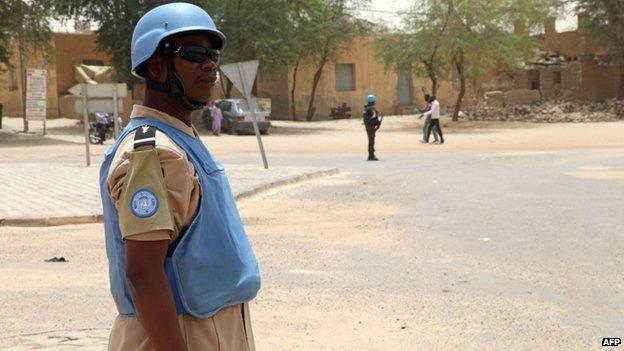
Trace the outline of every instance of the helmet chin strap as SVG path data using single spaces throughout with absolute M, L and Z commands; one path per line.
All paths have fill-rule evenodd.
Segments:
M 192 111 L 201 109 L 207 104 L 196 101 L 190 99 L 185 95 L 184 88 L 182 81 L 175 72 L 173 55 L 171 47 L 169 43 L 164 43 L 164 51 L 167 68 L 167 76 L 164 84 L 152 80 L 148 78 L 146 81 L 146 88 L 148 89 L 160 91 L 173 95 L 180 104 L 186 109 Z

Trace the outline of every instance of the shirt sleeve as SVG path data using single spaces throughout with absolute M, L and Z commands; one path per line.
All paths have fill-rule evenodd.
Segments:
M 425 116 L 429 116 L 432 115 L 433 110 L 434 110 L 433 106 L 431 104 L 429 105 L 425 108 L 425 111 L 423 111 L 423 115 Z
M 169 204 L 166 187 L 157 152 L 154 148 L 145 150 L 135 151 L 130 154 L 130 163 L 118 203 L 119 225 L 123 238 L 125 239 L 134 235 L 150 232 L 159 232 L 158 238 L 162 238 L 162 233 L 172 232 L 174 228 L 172 213 Z
M 148 241 L 155 240 L 175 240 L 184 227 L 188 226 L 192 221 L 199 205 L 201 190 L 193 165 L 188 161 L 186 154 L 175 145 L 163 133 L 156 131 L 156 148 L 151 148 L 147 150 L 133 150 L 130 142 L 124 150 L 120 150 L 119 160 L 109 172 L 108 181 L 109 194 L 118 211 L 121 232 L 124 239 Z M 132 211 L 132 197 L 135 192 L 153 183 L 152 193 L 157 197 L 159 208 L 152 216 L 143 218 L 134 215 Z M 139 205 L 148 206 L 146 202 L 139 204 L 138 194 L 135 206 Z

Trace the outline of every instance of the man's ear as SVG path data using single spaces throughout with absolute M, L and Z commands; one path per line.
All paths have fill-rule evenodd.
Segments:
M 167 69 L 165 61 L 163 55 L 155 55 L 147 62 L 146 73 L 146 77 L 153 81 L 160 83 L 164 83 L 166 79 L 167 73 Z

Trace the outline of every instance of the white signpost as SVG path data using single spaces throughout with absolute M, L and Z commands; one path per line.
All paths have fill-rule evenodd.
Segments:
M 69 89 L 71 94 L 82 96 L 82 100 L 75 102 L 74 108 L 77 113 L 83 113 L 83 119 L 85 131 L 86 161 L 87 166 L 90 166 L 89 135 L 89 127 L 88 114 L 98 112 L 113 113 L 114 123 L 114 136 L 116 137 L 119 131 L 118 114 L 123 111 L 123 101 L 118 99 L 128 96 L 127 87 L 125 83 L 106 84 L 89 84 L 81 83 Z M 92 98 L 97 100 L 88 100 Z
M 47 79 L 47 71 L 43 69 L 27 69 L 26 96 L 26 120 L 39 120 L 43 121 L 43 134 L 46 135 L 46 101 Z
M 256 115 L 257 103 L 251 94 L 252 87 L 256 76 L 259 64 L 257 60 L 240 62 L 220 66 L 221 71 L 224 73 L 233 84 L 243 95 L 251 111 L 252 117 L 252 121 L 265 169 L 268 169 L 268 164 L 258 126 Z

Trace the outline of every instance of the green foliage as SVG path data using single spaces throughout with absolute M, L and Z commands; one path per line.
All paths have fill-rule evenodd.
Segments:
M 303 52 L 306 56 L 300 56 L 305 62 L 309 62 L 315 66 L 315 73 L 313 76 L 310 96 L 306 118 L 307 121 L 311 121 L 315 114 L 316 110 L 314 103 L 316 90 L 324 68 L 326 64 L 334 59 L 346 46 L 355 34 L 361 33 L 367 31 L 370 27 L 369 23 L 357 19 L 347 13 L 347 5 L 359 5 L 366 1 L 326 0 L 324 1 L 319 1 L 317 9 L 310 23 L 313 37 L 305 44 L 306 51 Z
M 24 60 L 28 54 L 38 50 L 42 51 L 48 59 L 52 57 L 52 47 L 51 42 L 52 34 L 49 19 L 52 13 L 53 8 L 50 1 L 40 0 L 5 0 L 0 3 L 0 62 L 7 66 L 11 64 L 10 59 L 14 44 L 20 49 Z
M 0 62 L 7 66 L 10 65 L 10 38 L 9 33 L 5 29 L 8 25 L 7 20 L 9 16 L 9 10 L 8 5 L 4 2 L 0 2 Z
M 227 44 L 222 57 L 224 63 L 256 59 L 260 61 L 263 74 L 270 76 L 275 73 L 287 71 L 296 61 L 301 51 L 310 52 L 309 48 L 303 49 L 305 42 L 318 39 L 311 24 L 317 20 L 321 5 L 328 1 L 312 0 L 196 0 L 191 2 L 205 9 L 213 17 L 218 28 L 227 35 Z M 130 73 L 130 46 L 131 36 L 135 25 L 143 14 L 155 6 L 172 1 L 154 0 L 57 0 L 59 12 L 69 17 L 83 17 L 97 22 L 100 26 L 96 33 L 99 48 L 111 55 L 112 61 L 119 78 L 131 83 L 135 80 Z
M 624 1 L 620 0 L 578 0 L 573 2 L 577 5 L 575 10 L 585 12 L 586 16 L 586 20 L 585 25 L 602 46 L 617 57 L 620 68 L 620 84 L 618 96 L 624 99 Z
M 131 75 L 130 47 L 133 30 L 140 17 L 152 8 L 171 1 L 155 0 L 57 0 L 57 12 L 65 16 L 73 18 L 82 18 L 97 22 L 100 27 L 96 32 L 98 49 L 109 54 L 118 80 L 132 84 L 138 80 Z
M 387 36 L 377 41 L 376 45 L 381 60 L 387 68 L 412 68 L 415 73 L 426 73 L 432 80 L 435 89 L 437 77 L 451 77 L 450 66 L 454 67 L 455 75 L 461 84 L 455 114 L 456 118 L 468 81 L 473 82 L 478 90 L 479 79 L 492 71 L 503 71 L 516 69 L 532 55 L 538 43 L 528 34 L 558 7 L 560 0 L 419 0 L 405 19 L 405 31 L 392 36 Z M 521 31 L 514 32 L 515 27 Z
M 620 0 L 576 0 L 576 11 L 585 12 L 586 16 L 586 20 L 585 25 L 600 42 L 604 47 L 614 53 L 619 52 L 624 52 L 624 3 Z

